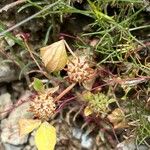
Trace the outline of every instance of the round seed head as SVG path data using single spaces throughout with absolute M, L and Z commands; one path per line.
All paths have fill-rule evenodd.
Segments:
M 54 114 L 56 107 L 56 105 L 55 105 L 53 97 L 50 97 L 52 96 L 47 94 L 47 93 L 42 94 L 44 93 L 37 95 L 34 99 L 32 102 L 31 100 L 30 107 L 29 111 L 33 113 L 35 117 L 36 117 L 42 120 L 47 120 Z
M 94 71 L 89 65 L 89 64 L 86 59 L 86 57 L 79 57 L 74 59 L 73 59 L 69 62 L 67 67 L 68 67 L 67 71 L 69 80 L 72 82 L 78 82 L 80 83 L 85 81 L 86 80 L 87 80 L 93 75 Z

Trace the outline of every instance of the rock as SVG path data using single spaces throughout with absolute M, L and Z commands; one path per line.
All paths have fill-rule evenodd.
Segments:
M 35 143 L 34 136 L 32 136 L 29 138 L 29 142 L 30 146 L 35 146 Z
M 30 101 L 26 102 L 17 107 L 12 111 L 7 119 L 2 120 L 1 124 L 1 128 L 2 132 L 1 135 L 1 139 L 3 143 L 8 143 L 14 145 L 18 145 L 26 143 L 28 138 L 28 135 L 24 137 L 20 137 L 19 133 L 19 129 L 18 122 L 20 118 L 31 118 L 34 116 L 28 111 L 29 109 L 29 102 Z M 31 94 L 31 93 L 27 91 L 20 99 L 23 100 L 27 99 Z
M 37 148 L 35 146 L 30 149 L 32 150 L 37 150 Z
M 26 147 L 22 150 L 31 150 L 31 147 L 32 146 L 29 145 L 25 146 Z
M 21 97 L 19 96 L 24 94 L 22 93 L 25 93 L 24 83 L 19 81 L 16 81 L 11 84 L 12 89 L 14 92 L 13 91 L 13 96 L 12 97 L 16 99 L 19 97 Z
M 29 110 L 29 102 L 26 102 L 22 104 L 13 110 L 10 114 L 8 118 L 9 122 L 12 122 L 10 123 L 14 124 L 18 123 L 19 119 L 22 118 L 32 118 L 33 117 L 32 113 L 31 113 L 27 110 Z
M 135 141 L 135 139 L 128 139 L 118 144 L 116 150 L 137 150 L 135 149 L 142 150 L 149 150 L 149 148 L 145 145 L 137 145 Z
M 9 65 L 5 63 L 1 63 L 2 61 L 1 57 L 0 59 L 0 83 L 3 82 L 9 82 L 17 79 L 17 77 L 14 69 L 10 68 L 10 66 Z
M 150 12 L 150 1 L 148 0 L 143 0 L 144 5 L 147 6 L 146 9 L 147 12 Z
M 136 148 L 135 141 L 131 139 L 132 140 L 126 140 L 122 142 L 117 145 L 117 150 L 135 150 Z
M 138 148 L 138 150 L 149 150 L 149 148 L 145 145 L 140 145 Z
M 4 150 L 20 150 L 24 147 L 22 146 L 16 146 L 9 144 L 4 144 Z
M 21 118 L 32 118 L 33 116 L 34 115 L 27 110 L 29 110 L 29 106 L 30 100 L 27 99 L 31 96 L 32 93 L 29 91 L 25 91 L 24 93 L 19 99 L 17 103 L 19 104 L 20 102 L 20 105 L 15 108 L 14 109 L 10 114 L 8 118 L 9 120 L 10 121 L 15 124 L 19 122 L 17 121 Z
M 7 93 L 8 89 L 7 91 L 7 85 L 6 84 L 2 84 L 0 87 L 0 95 Z
M 27 141 L 28 136 L 22 137 L 20 137 L 19 132 L 19 128 L 17 123 L 15 124 L 11 124 L 13 123 L 8 120 L 10 119 L 4 119 L 6 120 L 2 120 L 1 125 L 2 131 L 1 135 L 1 139 L 3 143 L 7 143 L 15 145 L 18 145 L 26 143 Z
M 0 150 L 5 150 L 4 147 L 4 146 L 0 141 Z
M 81 142 L 81 144 L 83 148 L 90 149 L 91 149 L 93 142 L 92 138 L 90 137 L 85 133 L 82 135 Z
M 37 150 L 37 148 L 35 147 L 36 146 L 32 147 L 28 145 L 22 150 Z
M 32 144 L 35 142 L 32 141 L 31 145 L 30 142 L 31 142 L 29 138 L 29 145 L 27 145 L 22 149 L 25 150 L 37 150 L 36 146 Z M 33 136 L 32 137 L 31 135 L 32 139 L 34 139 Z
M 7 116 L 8 112 L 7 109 L 8 111 L 10 107 L 11 109 L 12 104 L 13 104 L 11 100 L 11 95 L 8 93 L 4 93 L 6 94 L 2 94 L 0 97 L 0 120 L 5 118 Z

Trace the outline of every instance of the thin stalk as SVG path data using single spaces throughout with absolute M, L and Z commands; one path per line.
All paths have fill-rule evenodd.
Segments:
M 61 94 L 56 97 L 55 102 L 58 101 L 66 94 L 76 85 L 76 83 L 72 83 L 71 85 L 64 90 Z
M 27 49 L 30 54 L 31 57 L 34 61 L 40 70 L 41 72 L 42 70 L 42 69 L 34 57 L 33 53 L 32 55 L 32 50 L 31 49 L 26 41 L 24 41 L 24 43 Z
M 0 9 L 0 13 L 4 11 L 7 11 L 12 8 L 18 5 L 26 2 L 28 0 L 19 0 L 14 2 L 13 2 L 9 4 L 8 4 L 2 8 Z
M 77 59 L 79 58 L 75 55 L 75 54 L 71 49 L 65 40 L 63 40 L 65 44 L 65 45 L 71 54 Z
M 146 28 L 150 28 L 150 25 L 143 25 L 145 26 L 141 26 L 129 29 L 129 31 L 133 31 L 142 29 Z
M 31 57 L 36 64 L 39 69 L 39 73 L 40 72 L 46 77 L 50 80 L 51 80 L 51 79 L 48 73 L 44 71 L 43 70 L 36 60 L 34 56 L 32 51 L 26 41 L 24 41 L 24 43 L 27 49 L 30 54 Z

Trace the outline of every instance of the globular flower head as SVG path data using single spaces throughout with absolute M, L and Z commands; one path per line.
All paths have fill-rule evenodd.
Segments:
M 48 120 L 54 113 L 56 109 L 56 104 L 54 102 L 54 98 L 49 93 L 45 92 L 46 93 L 39 93 L 33 100 L 32 102 L 31 100 L 30 107 L 29 111 L 33 113 L 36 118 L 43 120 Z
M 88 106 L 94 113 L 99 114 L 106 114 L 110 111 L 109 106 L 110 104 L 116 101 L 115 99 L 111 98 L 110 98 L 106 95 L 102 93 L 100 93 L 94 94 L 90 92 L 87 92 L 83 94 L 84 99 L 88 104 Z
M 74 59 L 70 60 L 67 66 L 68 67 L 67 69 L 68 77 L 71 82 L 75 82 L 82 83 L 87 80 L 91 78 L 93 76 L 94 72 L 94 71 L 90 66 L 88 62 L 86 57 L 83 57 L 81 56 L 77 58 L 72 58 Z

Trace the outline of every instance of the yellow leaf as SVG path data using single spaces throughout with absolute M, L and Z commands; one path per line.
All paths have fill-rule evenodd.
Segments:
M 51 72 L 58 71 L 64 68 L 67 62 L 68 58 L 65 46 L 64 40 L 60 40 L 60 41 L 54 43 L 48 46 L 44 47 L 40 49 L 41 55 L 42 60 L 47 70 Z
M 38 149 L 39 150 L 54 150 L 54 149 L 56 142 L 56 131 L 55 127 L 54 127 L 47 122 L 43 122 L 45 123 L 42 123 L 36 132 L 35 137 L 35 143 Z
M 40 120 L 26 119 L 20 119 L 19 122 L 20 137 L 21 136 L 23 136 L 31 132 L 41 124 L 41 121 Z
M 126 123 L 128 122 L 123 121 L 117 124 L 114 124 L 114 129 L 125 128 L 126 128 L 130 126 Z
M 91 109 L 87 106 L 84 110 L 84 115 L 87 116 L 88 116 L 93 113 Z
M 125 117 L 124 113 L 120 108 L 116 108 L 111 114 L 109 114 L 107 118 L 109 119 L 111 123 L 115 124 L 120 122 L 125 119 Z
M 127 123 L 125 118 L 125 114 L 124 114 L 123 110 L 119 109 L 121 108 L 116 108 L 112 113 L 107 116 L 107 117 L 112 124 L 113 124 L 115 129 L 118 128 L 122 128 L 127 127 Z

